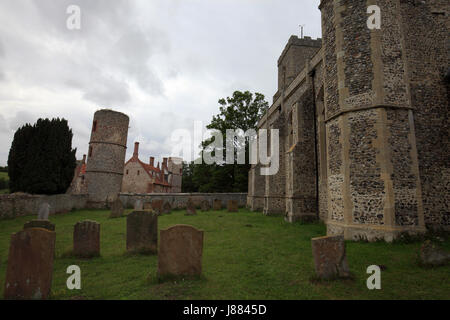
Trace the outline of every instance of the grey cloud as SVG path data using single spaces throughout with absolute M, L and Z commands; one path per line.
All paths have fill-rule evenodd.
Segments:
M 20 111 L 16 113 L 14 117 L 12 117 L 9 121 L 9 126 L 10 130 L 15 131 L 27 123 L 34 124 L 38 118 L 34 114 L 27 111 Z
M 11 131 L 27 122 L 37 121 L 32 113 L 53 115 L 52 110 L 44 106 L 55 106 L 54 114 L 64 113 L 74 131 L 74 146 L 78 147 L 78 157 L 86 152 L 92 117 L 97 107 L 111 107 L 127 113 L 131 118 L 128 145 L 133 144 L 133 139 L 142 138 L 147 142 L 142 151 L 156 156 L 169 152 L 168 145 L 172 131 L 178 128 L 192 129 L 194 119 L 209 122 L 218 111 L 217 99 L 231 95 L 235 89 L 262 92 L 270 103 L 277 86 L 277 60 L 290 35 L 299 32 L 298 24 L 306 24 L 306 34 L 315 37 L 320 36 L 320 13 L 317 0 L 283 0 L 283 6 L 276 0 L 249 1 L 235 0 L 196 1 L 174 0 L 16 0 L 0 2 L 0 107 L 0 114 L 6 119 L 8 131 L 0 131 L 0 150 L 6 150 L 12 140 Z M 71 31 L 66 28 L 67 7 L 73 4 L 81 7 L 81 30 Z M 5 162 L 4 154 L 0 153 L 0 166 Z M 26 105 L 29 111 L 21 113 Z M 82 115 L 76 106 L 82 106 Z

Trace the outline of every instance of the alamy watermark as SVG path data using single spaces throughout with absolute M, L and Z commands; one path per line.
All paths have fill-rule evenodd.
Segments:
M 370 291 L 375 289 L 380 290 L 381 288 L 381 268 L 377 265 L 371 265 L 366 269 L 367 274 L 371 274 L 371 276 L 367 279 L 366 283 L 367 287 Z
M 367 21 L 367 27 L 371 30 L 377 29 L 381 29 L 381 10 L 379 6 L 375 5 L 372 5 L 367 8 L 367 14 L 371 14 L 370 15 Z
M 71 5 L 67 7 L 66 12 L 69 16 L 66 21 L 66 25 L 67 29 L 72 30 L 80 30 L 81 28 L 81 9 L 79 6 L 75 5 Z
M 68 278 L 66 282 L 67 288 L 70 290 L 80 290 L 81 288 L 81 270 L 79 266 L 75 265 L 72 265 L 67 268 L 66 273 L 71 275 Z

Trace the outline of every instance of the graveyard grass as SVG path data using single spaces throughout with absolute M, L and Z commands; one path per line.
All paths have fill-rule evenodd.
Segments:
M 350 269 L 354 276 L 353 280 L 314 281 L 314 269 L 310 238 L 325 235 L 326 229 L 323 224 L 285 223 L 282 217 L 269 217 L 242 209 L 237 214 L 224 211 L 198 212 L 198 216 L 185 216 L 185 211 L 175 211 L 159 218 L 158 228 L 163 229 L 176 224 L 189 224 L 204 231 L 203 274 L 200 279 L 180 279 L 159 283 L 156 276 L 157 256 L 126 254 L 126 218 L 108 219 L 109 211 L 77 211 L 50 217 L 51 222 L 56 223 L 56 254 L 51 299 L 57 299 L 253 299 L 257 300 L 278 299 L 450 299 L 450 266 L 423 269 L 418 266 L 416 259 L 421 242 L 407 244 L 365 243 L 347 242 L 347 253 Z M 95 220 L 101 223 L 101 257 L 86 260 L 71 257 L 74 223 L 86 219 Z M 22 217 L 14 220 L 0 221 L 0 299 L 3 294 L 10 235 L 22 229 L 24 223 L 34 217 Z M 382 290 L 368 290 L 366 286 L 366 267 L 375 264 L 387 266 L 381 277 Z M 69 265 L 78 265 L 81 269 L 81 290 L 68 290 L 66 286 L 67 277 L 66 270 Z M 450 249 L 450 240 L 443 243 L 445 249 Z

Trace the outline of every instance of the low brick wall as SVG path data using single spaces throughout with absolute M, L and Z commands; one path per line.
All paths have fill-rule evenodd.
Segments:
M 143 203 L 150 202 L 155 199 L 158 200 L 168 201 L 174 209 L 184 209 L 190 197 L 198 207 L 202 201 L 205 200 L 209 201 L 211 205 L 215 199 L 221 200 L 224 208 L 226 207 L 228 200 L 237 200 L 239 207 L 245 207 L 247 200 L 247 193 L 163 193 L 141 194 L 131 194 L 121 193 L 120 198 L 125 208 L 133 208 L 136 201 L 140 199 Z
M 7 195 L 0 195 L 0 220 L 8 219 L 12 219 L 16 217 L 30 215 L 37 215 L 41 204 L 47 202 L 50 206 L 50 215 L 72 211 L 72 209 L 81 209 L 85 208 L 88 199 L 88 195 L 74 195 L 64 194 L 48 196 L 44 195 L 14 194 L 9 194 Z

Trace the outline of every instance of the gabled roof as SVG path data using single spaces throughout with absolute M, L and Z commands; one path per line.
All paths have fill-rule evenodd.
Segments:
M 135 157 L 132 157 L 131 159 L 126 162 L 125 167 L 128 163 L 133 162 L 138 162 L 144 170 L 149 176 L 149 177 L 153 178 L 153 173 L 155 177 L 155 181 L 154 184 L 162 185 L 165 186 L 170 187 L 171 185 L 166 181 L 164 181 L 164 176 L 163 172 L 160 168 L 152 166 L 149 164 L 142 162 L 139 158 Z

